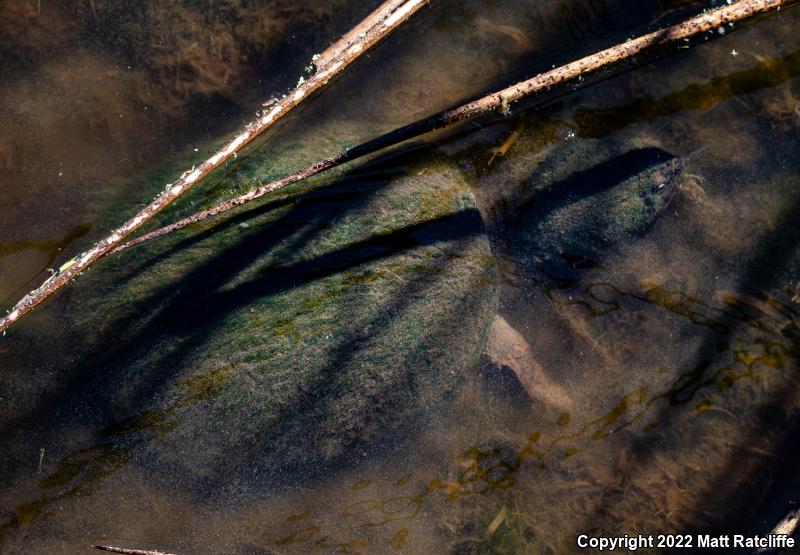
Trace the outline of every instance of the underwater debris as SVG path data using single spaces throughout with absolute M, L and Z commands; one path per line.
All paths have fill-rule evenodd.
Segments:
M 489 167 L 497 156 L 503 157 L 513 145 L 519 137 L 522 129 L 518 127 L 512 131 L 512 133 L 498 146 L 490 149 L 489 151 L 492 155 L 487 163 Z
M 508 516 L 508 510 L 506 506 L 503 506 L 502 508 L 495 517 L 489 525 L 486 531 L 487 535 L 492 535 L 506 519 Z

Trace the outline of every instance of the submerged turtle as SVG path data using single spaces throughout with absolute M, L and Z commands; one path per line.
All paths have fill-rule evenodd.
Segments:
M 75 363 L 89 396 L 109 425 L 100 435 L 102 444 L 87 453 L 104 453 L 106 443 L 137 450 L 141 470 L 222 483 L 253 475 L 281 479 L 284 470 L 305 472 L 345 456 L 362 455 L 356 446 L 375 445 L 417 424 L 432 408 L 448 399 L 479 360 L 490 327 L 497 314 L 497 292 L 491 245 L 480 201 L 476 201 L 460 170 L 450 162 L 413 152 L 342 177 L 333 187 L 306 184 L 272 201 L 269 210 L 246 211 L 211 234 L 189 230 L 165 240 L 159 251 L 139 250 L 110 261 L 72 290 L 71 302 L 80 305 L 85 319 L 77 325 L 100 331 L 87 359 Z M 494 237 L 494 254 L 505 258 L 537 238 L 525 221 L 556 222 L 564 235 L 593 233 L 586 223 L 594 204 L 574 198 L 585 214 L 574 218 L 553 192 L 546 195 L 551 216 L 530 215 L 489 227 Z M 633 232 L 648 218 L 653 219 L 664 203 L 631 201 L 645 216 L 627 219 L 614 233 Z M 650 194 L 667 200 L 672 182 Z M 530 366 L 531 352 L 522 350 L 520 364 Z M 491 334 L 496 352 L 500 328 L 495 324 Z M 559 255 L 555 239 L 543 244 Z M 530 191 L 548 190 L 536 181 Z M 545 381 L 529 381 L 541 390 Z M 126 329 L 121 338 L 113 330 Z
M 180 424 L 149 447 L 168 459 L 180 451 L 183 464 L 202 474 L 209 468 L 287 469 L 302 463 L 319 464 L 355 452 L 354 446 L 375 445 L 408 428 L 450 397 L 477 362 L 492 321 L 491 340 L 498 338 L 497 290 L 493 276 L 491 242 L 496 256 L 519 262 L 518 272 L 563 277 L 575 269 L 575 260 L 599 260 L 615 245 L 642 232 L 668 204 L 681 173 L 681 162 L 663 151 L 601 141 L 583 146 L 568 145 L 552 163 L 538 164 L 521 189 L 531 193 L 501 224 L 487 226 L 460 171 L 449 161 L 413 153 L 394 162 L 406 165 L 401 172 L 384 163 L 380 174 L 353 175 L 332 188 L 296 192 L 286 212 L 265 214 L 260 231 L 232 231 L 208 244 L 214 251 L 234 240 L 220 266 L 244 257 L 242 269 L 213 284 L 201 312 L 218 316 L 193 322 L 222 335 L 200 343 L 200 352 L 182 361 L 178 387 L 225 367 L 224 377 L 202 401 L 181 406 Z M 528 380 L 549 400 L 568 400 L 544 380 Z M 166 266 L 189 284 L 194 276 L 183 277 L 187 267 L 178 260 Z M 184 251 L 185 261 L 207 257 Z M 275 241 L 265 249 L 265 238 Z M 529 351 L 522 360 L 534 360 Z

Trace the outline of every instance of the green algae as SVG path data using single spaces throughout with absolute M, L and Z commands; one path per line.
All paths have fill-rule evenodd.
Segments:
M 212 399 L 218 395 L 227 379 L 232 375 L 233 369 L 232 365 L 225 365 L 217 369 L 196 375 L 178 382 L 177 385 L 189 395 L 183 402 L 189 403 Z

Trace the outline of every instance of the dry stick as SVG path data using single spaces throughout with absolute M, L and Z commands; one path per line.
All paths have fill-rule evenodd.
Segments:
M 118 252 L 201 221 L 334 167 L 412 138 L 495 110 L 507 111 L 510 103 L 549 89 L 585 74 L 628 59 L 652 47 L 661 46 L 685 39 L 755 15 L 793 3 L 798 0 L 741 0 L 734 4 L 701 14 L 686 21 L 639 37 L 564 65 L 464 105 L 437 114 L 395 130 L 284 177 L 266 184 L 167 226 L 158 229 L 119 246 L 111 252 Z
M 102 545 L 94 544 L 89 547 L 91 547 L 98 550 L 129 555 L 176 555 L 174 554 L 158 551 L 134 549 L 118 547 L 109 545 Z
M 327 65 L 343 51 L 358 40 L 360 35 L 364 35 L 374 26 L 384 19 L 387 15 L 401 6 L 406 0 L 390 0 L 381 5 L 366 17 L 356 26 L 349 31 L 338 40 L 321 53 L 315 56 L 312 60 L 316 68 L 321 68 Z
M 339 41 L 326 51 L 327 63 L 320 63 L 317 72 L 307 80 L 301 79 L 296 88 L 257 120 L 251 123 L 237 136 L 199 166 L 186 172 L 136 215 L 90 249 L 61 266 L 58 272 L 40 286 L 23 297 L 6 316 L 0 318 L 0 331 L 5 332 L 11 325 L 118 245 L 130 234 L 175 200 L 263 132 L 304 99 L 322 87 L 364 53 L 384 38 L 423 6 L 431 0 L 388 0 L 356 27 L 357 34 L 348 33 L 343 41 Z

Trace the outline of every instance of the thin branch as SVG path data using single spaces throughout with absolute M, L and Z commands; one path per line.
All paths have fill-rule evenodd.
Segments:
M 133 549 L 107 545 L 92 544 L 90 547 L 98 550 L 129 555 L 175 555 L 175 554 L 158 551 L 148 550 Z
M 453 109 L 446 110 L 378 137 L 284 177 L 252 189 L 248 192 L 120 245 L 111 252 L 119 252 L 209 218 L 258 198 L 264 195 L 353 160 L 426 133 L 494 111 L 507 112 L 511 103 L 598 70 L 629 59 L 649 49 L 674 43 L 746 18 L 791 4 L 798 0 L 741 0 L 733 4 L 701 14 L 686 21 L 639 37 L 564 65 L 479 99 Z
M 327 65 L 343 51 L 358 40 L 360 35 L 365 34 L 374 26 L 387 17 L 387 14 L 399 9 L 405 2 L 405 0 L 390 0 L 381 5 L 366 17 L 338 40 L 321 53 L 315 56 L 314 63 L 315 67 L 321 68 Z
M 303 100 L 324 86 L 354 61 L 388 35 L 431 0 L 388 0 L 356 27 L 357 33 L 348 33 L 343 41 L 339 41 L 326 51 L 326 63 L 320 63 L 315 74 L 306 80 L 301 79 L 296 88 L 257 120 L 251 123 L 231 141 L 200 165 L 186 172 L 175 182 L 171 184 L 155 199 L 137 214 L 90 249 L 61 266 L 58 273 L 52 276 L 39 287 L 23 297 L 8 314 L 0 319 L 0 331 L 4 331 L 47 298 L 72 280 L 100 258 L 122 242 L 126 237 L 191 188 L 273 124 Z

